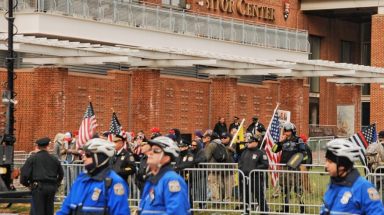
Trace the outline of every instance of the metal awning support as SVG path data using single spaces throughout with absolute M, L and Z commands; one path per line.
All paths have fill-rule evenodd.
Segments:
M 29 63 L 42 65 L 46 64 L 63 65 L 79 65 L 90 64 L 99 65 L 108 62 L 122 63 L 127 64 L 141 61 L 141 59 L 132 57 L 122 56 L 99 56 L 95 57 L 53 57 L 31 58 L 23 58 L 23 62 L 25 63 Z
M 274 75 L 285 74 L 289 74 L 293 71 L 291 69 L 275 68 L 271 69 L 205 69 L 198 71 L 201 73 L 205 73 L 211 75 L 218 75 L 237 76 L 246 76 L 265 75 Z

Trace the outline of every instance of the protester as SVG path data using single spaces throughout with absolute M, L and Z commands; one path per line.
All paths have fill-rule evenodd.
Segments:
M 219 117 L 219 121 L 216 124 L 213 130 L 213 132 L 219 135 L 225 132 L 225 133 L 229 133 L 228 132 L 227 126 L 225 122 L 225 118 L 223 117 Z
M 167 137 L 161 136 L 149 141 L 152 148 L 149 153 L 147 162 L 151 174 L 147 180 L 146 180 L 139 207 L 139 213 L 143 215 L 146 214 L 156 214 L 179 215 L 190 214 L 190 206 L 188 196 L 188 189 L 186 184 L 182 177 L 175 172 L 170 165 L 179 155 L 179 149 L 174 141 Z
M 360 152 L 359 154 L 360 148 L 349 141 L 344 139 L 335 139 L 327 143 L 326 148 L 326 160 L 325 167 L 331 178 L 328 189 L 324 195 L 323 202 L 320 213 L 321 215 L 332 214 L 384 214 L 384 207 L 379 194 L 372 184 L 362 177 L 360 175 L 357 169 L 354 168 L 354 161 L 359 160 Z
M 64 172 L 59 160 L 55 156 L 48 154 L 47 148 L 50 142 L 49 138 L 45 137 L 37 140 L 36 143 L 38 150 L 37 152 L 27 159 L 21 170 L 20 183 L 25 186 L 30 188 L 32 192 L 32 197 L 30 213 L 36 215 L 54 215 L 54 200 L 55 194 L 57 190 L 60 185 L 63 178 Z
M 85 153 L 83 157 L 86 172 L 79 175 L 72 186 L 69 194 L 64 201 L 61 208 L 56 215 L 84 214 L 98 214 L 102 215 L 106 214 L 121 215 L 125 215 L 130 214 L 128 199 L 128 185 L 116 172 L 111 169 L 110 164 L 110 160 L 115 154 L 115 145 L 106 140 L 99 138 L 88 140 L 83 149 Z
M 230 132 L 234 129 L 238 130 L 240 125 L 239 118 L 240 117 L 234 116 L 234 118 L 233 123 L 230 124 L 228 132 Z

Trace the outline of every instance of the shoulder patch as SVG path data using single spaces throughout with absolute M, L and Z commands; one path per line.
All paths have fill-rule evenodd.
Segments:
M 189 156 L 188 159 L 189 162 L 192 162 L 194 158 L 191 156 Z
M 266 154 L 263 155 L 263 160 L 268 160 L 268 158 Z
M 348 191 L 344 193 L 340 201 L 341 203 L 345 205 L 346 204 L 348 203 L 350 198 L 352 197 L 352 193 Z
M 135 160 L 133 156 L 130 156 L 129 159 L 131 162 L 135 161 Z
M 257 154 L 253 154 L 252 158 L 253 160 L 257 159 Z
M 372 187 L 367 190 L 367 191 L 369 195 L 369 198 L 374 201 L 376 201 L 380 200 L 380 196 L 378 192 L 375 188 Z
M 180 183 L 176 180 L 171 180 L 173 181 L 168 182 L 168 187 L 170 192 L 179 192 L 181 189 Z
M 102 190 L 96 187 L 93 191 L 93 193 L 91 197 L 91 198 L 93 201 L 97 201 L 99 198 L 101 191 Z
M 125 192 L 124 187 L 121 183 L 118 183 L 114 185 L 113 188 L 115 195 L 119 196 L 124 195 Z

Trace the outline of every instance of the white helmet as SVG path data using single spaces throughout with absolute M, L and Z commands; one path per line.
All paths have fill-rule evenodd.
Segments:
M 148 141 L 150 145 L 156 145 L 162 148 L 162 149 L 165 153 L 171 155 L 173 158 L 177 158 L 179 155 L 180 150 L 177 145 L 176 142 L 171 139 L 171 138 L 163 136 L 160 136 Z
M 99 138 L 95 138 L 90 140 L 85 144 L 84 149 L 85 151 L 89 151 L 92 153 L 103 153 L 109 157 L 113 157 L 115 153 L 115 144 L 112 143 L 106 140 Z
M 283 127 L 284 131 L 292 131 L 292 133 L 296 133 L 296 127 L 293 123 L 289 122 L 287 122 L 283 124 Z
M 359 160 L 360 154 L 360 147 L 354 144 L 350 141 L 346 139 L 345 139 L 340 138 L 329 141 L 326 145 L 326 149 L 333 153 L 336 156 L 340 157 L 344 157 L 348 159 L 353 163 L 355 161 Z

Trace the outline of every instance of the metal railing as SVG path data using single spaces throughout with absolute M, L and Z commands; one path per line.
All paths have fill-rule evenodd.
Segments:
M 334 139 L 334 136 L 325 136 L 323 137 L 310 137 L 307 142 L 308 146 L 311 148 L 312 152 L 312 154 L 313 164 L 317 164 L 322 165 L 325 163 L 325 155 L 326 149 L 325 147 L 327 142 L 328 142 L 333 139 Z
M 205 14 L 190 13 L 187 11 L 183 11 L 151 5 L 128 2 L 97 0 L 18 0 L 17 12 L 29 12 L 59 14 L 60 15 L 92 20 L 123 25 L 133 27 L 192 36 L 257 46 L 282 49 L 292 51 L 305 52 L 309 52 L 308 32 L 304 30 L 291 29 L 274 26 L 257 24 L 251 24 L 247 23 L 243 20 L 227 19 Z M 0 0 L 0 10 L 6 10 L 7 0 Z

